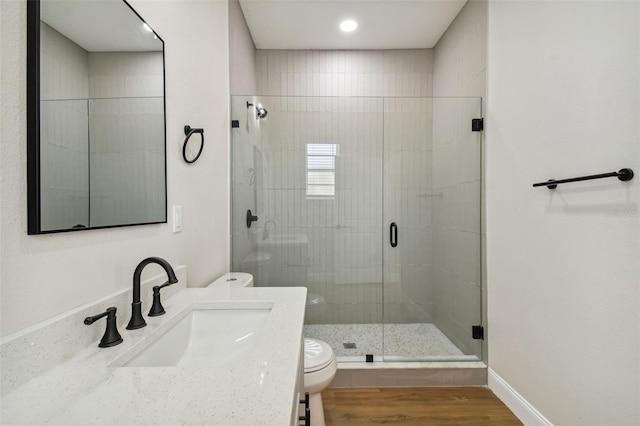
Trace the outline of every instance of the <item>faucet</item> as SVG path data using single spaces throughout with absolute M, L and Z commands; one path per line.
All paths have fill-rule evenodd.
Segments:
M 269 235 L 270 233 L 267 225 L 270 223 L 273 224 L 273 228 L 277 227 L 275 221 L 271 220 L 269 220 L 264 224 L 263 229 L 263 235 L 262 240 L 265 240 L 269 238 Z
M 99 319 L 107 316 L 106 329 L 104 334 L 98 346 L 102 348 L 111 347 L 119 344 L 123 342 L 123 340 L 117 329 L 116 320 L 116 315 L 117 307 L 108 307 L 104 313 L 84 318 L 84 325 L 90 325 Z
M 133 280 L 133 292 L 132 313 L 131 318 L 126 328 L 130 330 L 141 328 L 147 325 L 142 315 L 141 310 L 142 303 L 140 297 L 140 280 L 142 271 L 149 263 L 155 263 L 161 266 L 165 271 L 168 277 L 167 285 L 174 284 L 178 282 L 173 269 L 167 261 L 158 257 L 149 257 L 140 262 L 134 271 Z

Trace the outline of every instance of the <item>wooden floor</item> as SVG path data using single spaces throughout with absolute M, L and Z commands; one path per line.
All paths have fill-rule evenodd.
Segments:
M 523 425 L 512 412 L 487 388 L 479 387 L 425 387 L 423 388 L 377 388 L 327 389 L 322 394 L 326 422 L 326 426 L 389 425 L 416 426 L 429 425 Z

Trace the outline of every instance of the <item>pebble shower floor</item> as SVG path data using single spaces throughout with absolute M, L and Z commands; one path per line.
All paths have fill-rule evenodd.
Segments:
M 315 338 L 327 342 L 332 348 L 337 357 L 363 356 L 370 353 L 376 356 L 384 354 L 388 356 L 419 360 L 431 360 L 436 358 L 449 359 L 464 359 L 468 357 L 455 346 L 435 325 L 428 323 L 418 323 L 414 324 L 363 324 L 334 324 L 304 325 L 304 337 Z M 385 335 L 384 348 L 383 353 L 383 326 Z M 349 348 L 353 342 L 356 348 Z

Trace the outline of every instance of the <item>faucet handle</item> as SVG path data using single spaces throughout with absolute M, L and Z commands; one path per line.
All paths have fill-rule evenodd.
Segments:
M 123 340 L 117 329 L 116 320 L 116 315 L 117 307 L 108 307 L 104 313 L 93 316 L 87 317 L 83 320 L 85 325 L 90 325 L 102 317 L 107 316 L 106 330 L 98 346 L 104 348 L 114 346 L 120 344 Z
M 159 316 L 165 314 L 166 312 L 163 307 L 161 302 L 160 291 L 159 290 L 172 284 L 171 280 L 170 280 L 159 286 L 153 286 L 153 303 L 148 315 L 152 317 L 155 316 Z

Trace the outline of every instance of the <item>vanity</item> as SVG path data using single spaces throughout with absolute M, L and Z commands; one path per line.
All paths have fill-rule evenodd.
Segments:
M 122 326 L 130 313 L 127 307 L 118 312 L 118 321 L 123 343 L 109 348 L 98 348 L 96 340 L 66 360 L 33 377 L 20 377 L 20 383 L 5 382 L 12 369 L 23 368 L 21 361 L 38 354 L 28 354 L 29 348 L 39 352 L 46 348 L 46 328 L 68 321 L 69 316 L 62 316 L 54 322 L 13 337 L 13 342 L 3 342 L 3 375 L 2 420 L 3 424 L 74 424 L 93 425 L 118 424 L 159 425 L 163 424 L 254 425 L 298 425 L 303 364 L 301 343 L 306 295 L 306 288 L 182 288 L 164 302 L 167 313 L 159 317 L 147 318 L 147 327 L 137 330 L 127 330 Z M 187 350 L 174 338 L 191 334 L 191 347 Z M 11 359 L 9 352 L 16 354 L 10 343 L 21 345 L 25 353 Z M 81 312 L 72 312 L 71 316 L 83 316 Z M 186 332 L 185 326 L 198 328 Z

